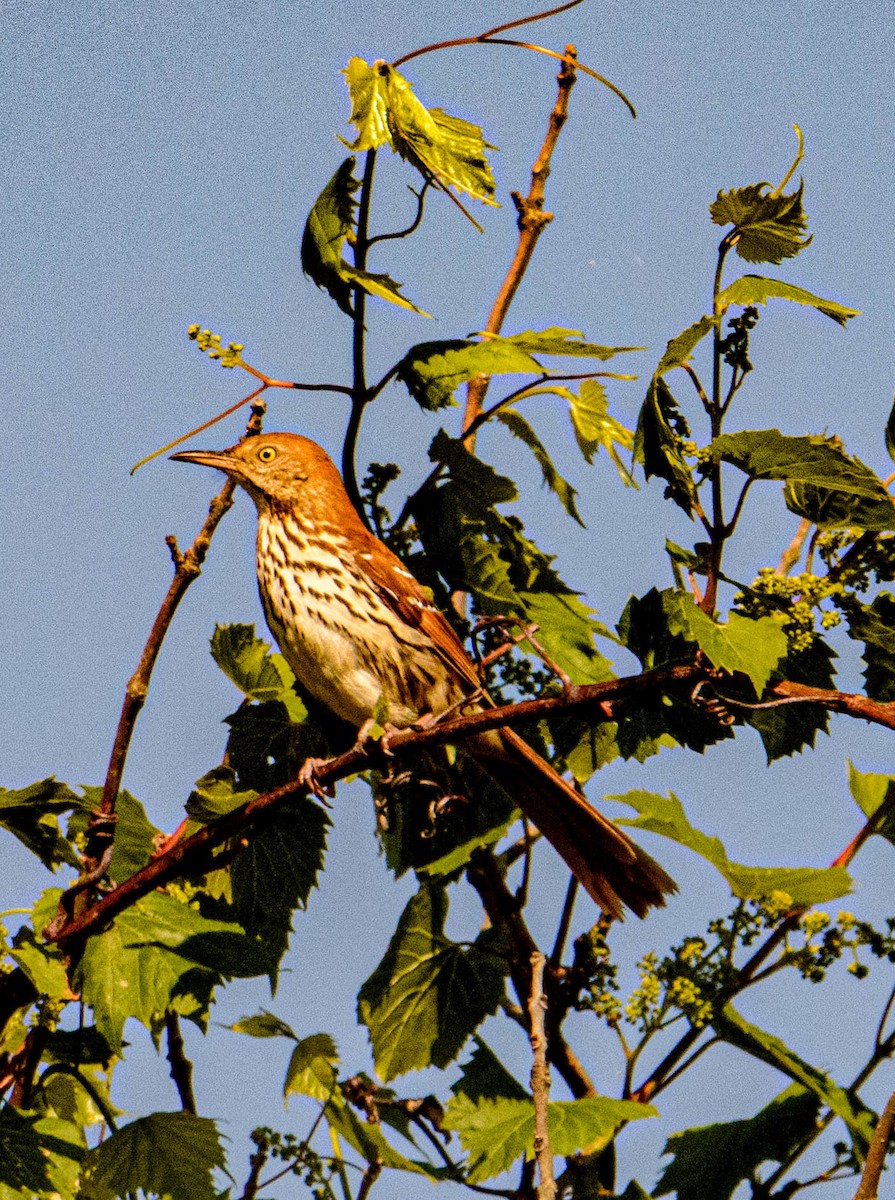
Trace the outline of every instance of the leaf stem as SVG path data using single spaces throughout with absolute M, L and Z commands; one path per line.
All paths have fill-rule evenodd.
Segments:
M 364 410 L 370 398 L 366 384 L 365 337 L 366 292 L 359 286 L 355 286 L 353 295 L 352 366 L 351 409 L 344 439 L 342 459 L 342 476 L 350 499 L 354 507 L 367 525 L 367 519 L 357 482 L 355 461 L 358 436 Z M 366 151 L 358 210 L 355 239 L 353 248 L 355 268 L 366 271 L 367 255 L 370 243 L 368 234 L 372 189 L 376 158 L 376 149 Z

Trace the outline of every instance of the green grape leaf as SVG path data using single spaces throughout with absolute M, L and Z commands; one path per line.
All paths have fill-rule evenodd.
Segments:
M 383 960 L 361 989 L 358 998 L 358 1019 L 369 1028 L 377 1074 L 386 1081 L 406 1072 L 431 1065 L 443 1067 L 452 1062 L 483 1019 L 495 1011 L 504 993 L 505 960 L 493 952 L 487 940 L 478 939 L 470 948 L 451 941 L 443 934 L 448 905 L 446 891 L 425 884 L 406 906 Z
M 325 1107 L 325 1116 L 331 1130 L 350 1145 L 369 1163 L 379 1163 L 382 1167 L 429 1175 L 433 1172 L 427 1163 L 411 1160 L 398 1152 L 387 1140 L 382 1130 L 382 1125 L 360 1120 L 338 1092 Z
M 230 766 L 218 766 L 198 779 L 185 807 L 189 816 L 195 820 L 205 823 L 210 822 L 257 797 L 258 792 L 252 789 L 242 790 L 237 789 L 235 772 Z
M 337 1075 L 336 1068 L 339 1061 L 338 1050 L 330 1034 L 320 1033 L 296 1041 L 287 1070 L 283 1089 L 284 1099 L 291 1094 L 302 1094 L 324 1102 L 331 1098 L 337 1086 Z
M 865 1155 L 876 1121 L 876 1116 L 854 1092 L 840 1087 L 826 1074 L 802 1060 L 777 1037 L 748 1022 L 729 1003 L 711 1019 L 714 1030 L 723 1040 L 779 1070 L 814 1095 L 838 1117 L 842 1119 L 849 1131 L 857 1158 L 860 1162 Z
M 817 731 L 827 733 L 829 729 L 829 710 L 818 704 L 800 704 L 743 713 L 743 720 L 757 730 L 762 740 L 769 763 L 802 750 L 806 746 L 814 747 Z M 781 663 L 776 676 L 818 688 L 833 688 L 835 680 L 833 661 L 836 657 L 835 652 L 818 636 L 809 647 L 796 651 L 791 651 Z
M 663 607 L 667 617 L 669 632 L 697 644 L 716 668 L 748 675 L 758 696 L 762 694 L 768 681 L 781 659 L 787 654 L 788 644 L 781 617 L 767 616 L 755 620 L 744 617 L 735 612 L 730 613 L 726 623 L 716 622 L 702 611 L 688 593 L 668 589 L 662 593 Z
M 74 1196 L 77 1190 L 77 1181 L 85 1151 L 83 1131 L 69 1121 L 57 1117 L 37 1116 L 6 1105 L 0 1112 L 0 1199 L 7 1200 L 51 1200 L 55 1196 Z
M 123 1025 L 128 1017 L 134 1017 L 151 1030 L 157 1017 L 170 1007 L 204 1026 L 213 988 L 220 978 L 217 972 L 195 961 L 203 946 L 203 938 L 209 935 L 242 935 L 242 930 L 232 923 L 206 919 L 195 909 L 163 893 L 153 892 L 137 901 L 100 934 L 90 938 L 74 974 L 74 984 L 93 1011 L 97 1029 L 117 1055 L 121 1057 Z
M 461 1067 L 461 1078 L 451 1085 L 453 1095 L 462 1095 L 473 1102 L 485 1099 L 509 1099 L 532 1102 L 529 1093 L 507 1070 L 489 1047 L 477 1034 L 473 1038 L 474 1047 L 469 1061 Z
M 508 407 L 499 411 L 495 416 L 512 434 L 527 445 L 532 452 L 541 470 L 545 485 L 556 494 L 568 514 L 584 528 L 584 523 L 577 509 L 575 499 L 578 494 L 576 490 L 559 472 L 553 463 L 547 450 L 526 418 L 515 409 Z
M 656 476 L 665 480 L 667 484 L 665 495 L 676 503 L 691 518 L 697 494 L 693 472 L 686 460 L 682 444 L 690 437 L 689 427 L 671 391 L 661 376 L 656 376 L 651 383 L 640 411 L 634 442 L 634 459 L 642 465 L 646 479 Z
M 855 528 L 874 531 L 895 531 L 895 506 L 889 496 L 881 493 L 873 498 L 822 488 L 812 484 L 790 479 L 784 487 L 784 500 L 788 509 L 801 517 L 806 518 L 820 529 Z
M 834 491 L 876 500 L 889 499 L 881 480 L 861 461 L 846 454 L 836 439 L 820 435 L 797 437 L 784 435 L 776 429 L 721 435 L 710 444 L 714 460 L 730 462 L 752 478 L 762 480 L 792 480 L 810 483 Z
M 73 847 L 61 832 L 58 820 L 59 813 L 86 808 L 88 804 L 65 784 L 50 777 L 18 790 L 0 789 L 0 826 L 11 833 L 42 861 L 46 867 L 52 870 L 62 864 L 79 868 L 80 860 Z
M 720 839 L 706 835 L 690 823 L 677 796 L 669 791 L 667 796 L 636 790 L 624 794 L 605 797 L 628 805 L 638 812 L 637 818 L 619 818 L 618 823 L 661 835 L 689 848 L 712 864 L 726 880 L 734 896 L 741 899 L 757 899 L 778 892 L 787 893 L 793 907 L 807 907 L 840 897 L 851 891 L 851 879 L 844 868 L 819 868 L 753 867 L 731 861 Z
M 211 654 L 218 666 L 247 698 L 260 702 L 278 701 L 284 705 L 292 721 L 299 724 L 307 718 L 307 711 L 299 696 L 294 691 L 295 677 L 284 657 L 278 653 L 271 653 L 269 644 L 256 637 L 254 625 L 235 625 L 217 626 L 211 640 Z
M 364 152 L 392 143 L 388 125 L 387 74 L 378 68 L 386 64 L 375 63 L 372 67 L 359 57 L 352 57 L 344 71 L 353 108 L 348 123 L 355 124 L 359 134 L 349 148 L 356 152 Z
M 634 346 L 608 346 L 590 343 L 585 340 L 582 331 L 556 327 L 550 327 L 540 331 L 529 330 L 509 336 L 499 336 L 485 333 L 478 335 L 489 339 L 512 344 L 530 354 L 543 354 L 561 356 L 595 358 L 601 361 L 607 361 L 618 354 L 642 351 L 646 347 Z
M 22 925 L 13 939 L 12 947 L 8 952 L 9 956 L 25 973 L 34 985 L 38 992 L 52 1000 L 71 997 L 67 973 L 67 960 L 58 945 L 43 943 L 29 926 Z
M 456 340 L 421 343 L 412 347 L 398 364 L 397 378 L 404 383 L 411 395 L 424 410 L 433 411 L 454 404 L 454 394 L 458 387 L 480 374 L 490 376 L 510 374 L 544 375 L 544 369 L 531 354 L 506 339 L 480 341 Z
M 687 362 L 696 346 L 702 341 L 704 337 L 719 325 L 719 319 L 705 315 L 667 343 L 665 351 L 656 369 L 656 375 L 661 376 Z
M 353 287 L 359 287 L 366 292 L 424 316 L 429 316 L 400 293 L 401 286 L 388 276 L 358 269 L 342 258 L 345 242 L 354 229 L 356 202 L 353 195 L 361 185 L 353 174 L 355 160 L 352 156 L 344 161 L 320 194 L 309 214 L 303 233 L 301 248 L 301 267 L 319 288 L 328 292 L 343 312 L 353 317 Z
M 292 913 L 297 908 L 305 908 L 323 865 L 327 833 L 331 823 L 324 809 L 307 796 L 284 805 L 261 827 L 257 829 L 231 868 L 235 916 L 249 935 L 259 937 L 268 949 L 271 965 L 271 977 L 275 978 L 276 966 L 285 951 L 292 926 Z
M 607 452 L 626 486 L 637 486 L 630 469 L 620 456 L 619 449 L 630 450 L 634 447 L 634 433 L 609 414 L 606 389 L 599 380 L 587 380 L 582 382 L 578 393 L 562 388 L 551 389 L 569 400 L 571 418 L 577 444 L 586 461 L 592 464 L 594 456 L 602 446 Z
M 477 502 L 479 514 L 484 508 L 518 499 L 518 490 L 512 479 L 498 474 L 493 467 L 480 460 L 466 448 L 461 439 L 452 438 L 441 428 L 434 438 L 429 448 L 428 457 L 433 462 L 442 464 L 447 467 L 453 480 L 464 485 Z
M 667 1141 L 664 1152 L 673 1156 L 655 1187 L 655 1197 L 675 1192 L 677 1200 L 729 1200 L 740 1183 L 755 1180 L 759 1166 L 766 1162 L 784 1163 L 814 1129 L 820 1106 L 817 1095 L 794 1083 L 752 1118 L 688 1129 L 672 1135 Z
M 216 1122 L 184 1112 L 157 1112 L 127 1124 L 86 1155 L 84 1175 L 84 1191 L 89 1200 L 114 1200 L 118 1197 L 139 1194 L 163 1196 L 170 1200 L 217 1200 L 218 1194 L 213 1175 L 213 1170 L 225 1168 L 226 1162 Z
M 862 657 L 865 663 L 864 677 L 868 697 L 885 703 L 895 699 L 895 595 L 888 592 L 880 592 L 869 606 L 855 601 L 846 608 L 849 637 L 863 643 Z
M 874 823 L 873 832 L 880 835 L 895 844 L 895 777 L 880 774 L 859 772 L 849 760 L 848 764 L 849 786 L 852 796 L 867 818 L 872 818 L 885 802 L 886 808 L 881 819 Z
M 525 1155 L 531 1155 L 534 1142 L 534 1108 L 531 1100 L 506 1098 L 473 1100 L 461 1091 L 447 1104 L 444 1126 L 458 1133 L 462 1146 L 469 1156 L 466 1179 L 471 1183 L 481 1183 L 504 1172 Z M 650 1105 L 598 1096 L 579 1100 L 548 1102 L 548 1125 L 551 1148 L 555 1154 L 567 1156 L 580 1151 L 590 1152 L 603 1148 L 620 1128 L 629 1121 L 658 1116 L 657 1110 Z
M 299 1040 L 290 1026 L 268 1011 L 264 1010 L 251 1016 L 241 1018 L 228 1027 L 233 1031 L 258 1038 L 285 1037 L 295 1041 Z
M 713 223 L 722 226 L 730 224 L 735 227 L 735 248 L 738 255 L 746 261 L 779 263 L 787 258 L 794 257 L 809 244 L 812 239 L 804 236 L 807 226 L 807 218 L 802 205 L 804 182 L 795 193 L 781 194 L 769 183 L 763 182 L 725 192 L 721 190 L 709 210 Z
M 853 317 L 860 315 L 860 311 L 816 295 L 804 289 L 780 280 L 756 275 L 747 274 L 734 281 L 718 294 L 718 304 L 722 311 L 733 305 L 745 307 L 758 304 L 766 305 L 769 299 L 781 299 L 813 308 L 843 326 Z
M 519 593 L 528 619 L 539 627 L 535 637 L 552 661 L 557 664 L 578 684 L 600 683 L 616 678 L 610 662 L 595 648 L 594 635 L 602 629 L 600 622 L 595 619 L 594 611 L 573 592 L 557 587 L 552 590 L 547 579 L 543 590 L 524 590 Z

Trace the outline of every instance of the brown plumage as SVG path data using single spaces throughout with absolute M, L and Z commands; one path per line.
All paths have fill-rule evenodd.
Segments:
M 318 444 L 293 433 L 276 433 L 250 438 L 222 452 L 185 452 L 172 457 L 222 470 L 250 494 L 258 510 L 257 564 L 259 588 L 267 622 L 283 654 L 303 686 L 334 712 L 360 729 L 384 697 L 390 723 L 406 727 L 428 714 L 438 714 L 480 687 L 475 668 L 451 626 L 400 560 L 365 527 L 349 500 L 337 468 Z M 547 838 L 594 900 L 608 913 L 619 917 L 625 904 L 641 917 L 677 888 L 668 875 L 620 829 L 594 809 L 515 733 L 506 729 L 474 736 L 462 744 Z

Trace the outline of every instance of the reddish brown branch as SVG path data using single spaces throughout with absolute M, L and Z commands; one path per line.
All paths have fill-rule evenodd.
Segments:
M 545 1014 L 547 1001 L 544 991 L 545 957 L 538 951 L 531 958 L 532 984 L 528 1007 L 531 1042 L 533 1057 L 530 1079 L 534 1105 L 535 1119 L 534 1152 L 539 1166 L 538 1200 L 554 1200 L 557 1191 L 553 1167 L 553 1157 L 549 1134 L 548 1114 L 550 1078 L 546 1049 Z
M 486 333 L 498 334 L 530 262 L 541 233 L 552 218 L 552 214 L 544 211 L 545 185 L 550 172 L 551 157 L 568 115 L 569 96 L 576 79 L 575 46 L 567 45 L 566 52 L 569 61 L 564 61 L 557 78 L 558 86 L 557 100 L 550 115 L 546 137 L 532 169 L 530 189 L 526 198 L 515 192 L 511 196 L 517 209 L 519 234 L 514 257 L 495 300 L 485 328 Z M 480 415 L 488 386 L 488 377 L 478 376 L 468 383 L 463 428 L 465 433 Z M 471 451 L 475 439 L 470 433 L 466 444 Z
M 885 1160 L 895 1127 L 895 1092 L 889 1099 L 873 1133 L 860 1185 L 853 1200 L 876 1200 L 879 1183 Z

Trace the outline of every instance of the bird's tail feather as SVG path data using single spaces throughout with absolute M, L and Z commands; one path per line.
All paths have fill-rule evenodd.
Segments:
M 651 907 L 664 906 L 666 894 L 677 892 L 677 886 L 667 873 L 621 829 L 588 804 L 537 752 L 510 730 L 501 730 L 498 735 L 483 735 L 468 742 L 466 747 L 552 845 L 594 901 L 613 917 L 621 918 L 624 905 L 643 918 Z

